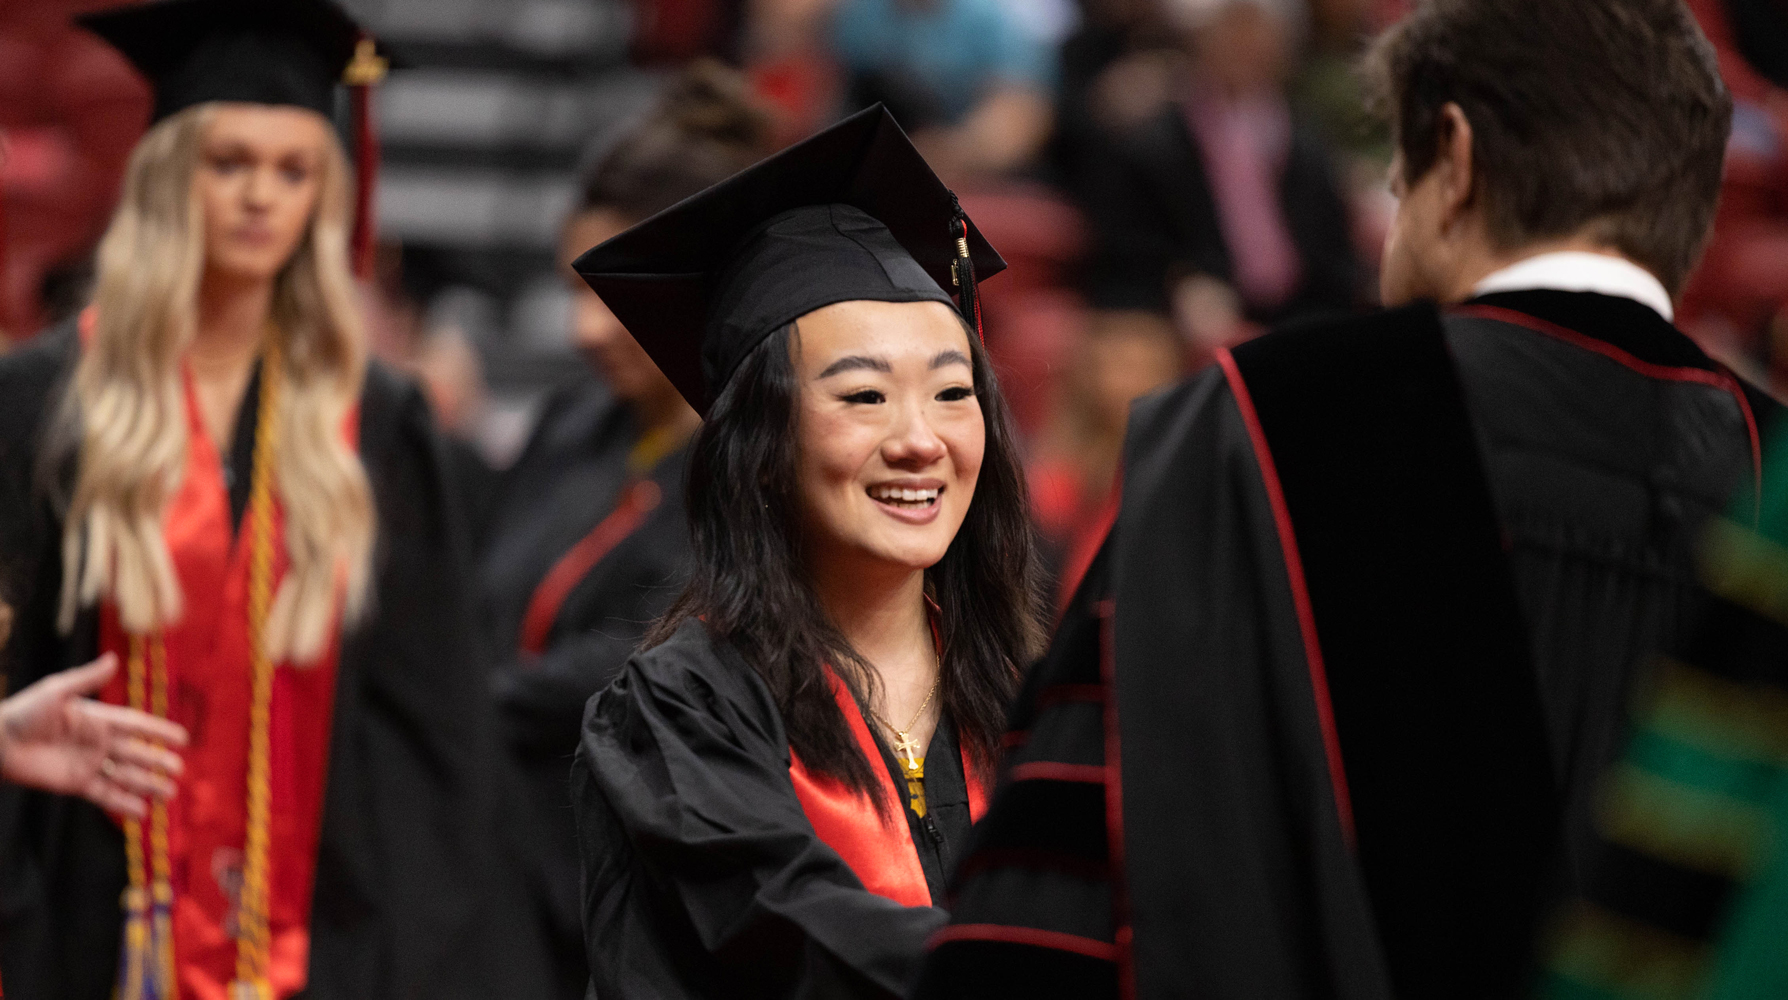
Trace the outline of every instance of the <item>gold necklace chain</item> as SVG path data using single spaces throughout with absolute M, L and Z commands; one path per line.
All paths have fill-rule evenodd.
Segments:
M 917 723 L 933 700 L 941 683 L 941 669 L 940 677 L 934 681 L 933 686 L 905 730 L 894 726 L 872 708 L 869 713 L 878 722 L 896 735 L 897 740 L 893 748 L 897 754 L 902 756 L 906 762 L 908 771 L 919 770 L 920 762 L 916 752 L 919 748 L 917 742 L 909 737 L 908 733 Z

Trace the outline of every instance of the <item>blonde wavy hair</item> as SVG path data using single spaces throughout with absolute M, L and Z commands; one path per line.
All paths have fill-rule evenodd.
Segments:
M 129 160 L 121 202 L 98 249 L 95 328 L 74 372 L 62 417 L 79 454 L 63 539 L 64 582 L 59 623 L 64 632 L 72 628 L 76 607 L 111 599 L 127 633 L 143 635 L 179 620 L 184 599 L 162 529 L 166 506 L 182 479 L 189 435 L 180 360 L 195 335 L 197 297 L 206 257 L 203 208 L 193 192 L 203 138 L 213 112 L 202 104 L 169 117 L 146 133 Z M 376 521 L 370 485 L 356 451 L 344 437 L 345 422 L 362 389 L 366 338 L 348 262 L 349 167 L 332 133 L 323 156 L 318 204 L 301 244 L 276 278 L 270 317 L 283 357 L 275 492 L 283 507 L 288 569 L 275 596 L 264 640 L 275 662 L 313 663 L 329 646 L 338 612 L 351 619 L 364 607 Z

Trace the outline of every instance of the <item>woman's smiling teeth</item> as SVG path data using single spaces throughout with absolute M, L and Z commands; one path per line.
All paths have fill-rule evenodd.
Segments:
M 936 503 L 941 493 L 941 488 L 908 488 L 893 486 L 870 486 L 867 491 L 870 497 L 879 502 L 910 509 L 916 509 L 930 506 Z

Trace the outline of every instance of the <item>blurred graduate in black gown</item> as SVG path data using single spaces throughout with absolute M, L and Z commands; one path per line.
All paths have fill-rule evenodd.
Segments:
M 1185 58 L 1184 66 L 1155 52 L 1123 60 L 1133 68 L 1164 61 L 1169 98 L 1137 121 L 1100 126 L 1078 188 L 1096 248 L 1089 256 L 1084 286 L 1099 307 L 1176 313 L 1193 329 L 1202 324 L 1269 323 L 1354 310 L 1362 296 L 1348 207 L 1333 158 L 1312 126 L 1293 111 L 1283 91 L 1307 11 L 1302 0 L 1184 0 L 1164 7 Z M 1113 75 L 1102 86 L 1115 87 L 1124 77 Z
M 584 870 L 584 914 L 594 995 L 656 998 L 897 997 L 908 987 L 927 936 L 943 924 L 943 883 L 982 807 L 1009 694 L 1039 637 L 1037 567 L 1013 429 L 980 340 L 976 281 L 1003 266 L 884 110 L 877 105 L 595 248 L 574 265 L 706 419 L 695 443 L 687 493 L 695 564 L 688 589 L 587 714 L 572 781 Z
M 1221 355 L 1212 370 L 1134 409 L 1126 451 L 1123 505 L 1110 538 L 1015 708 L 1009 777 L 977 831 L 948 929 L 938 937 L 918 997 L 1486 998 L 1526 993 L 1542 914 L 1589 879 L 1597 778 L 1615 757 L 1634 678 L 1654 653 L 1679 644 L 1694 605 L 1696 536 L 1731 495 L 1762 496 L 1758 430 L 1778 409 L 1671 326 L 1672 298 L 1696 263 L 1718 195 L 1731 106 L 1708 44 L 1678 0 L 1433 0 L 1381 39 L 1367 67 L 1383 89 L 1399 142 L 1391 179 L 1400 204 L 1383 267 L 1385 301 L 1405 306 L 1367 318 L 1285 328 Z
M 18 616 L 4 662 L 9 687 L 110 652 L 121 666 L 99 697 L 173 719 L 190 733 L 178 796 L 141 819 L 64 796 L 0 789 L 0 971 L 11 996 L 65 998 L 491 996 L 479 964 L 489 823 L 487 702 L 464 597 L 466 554 L 443 473 L 441 445 L 418 389 L 369 361 L 349 260 L 355 184 L 330 120 L 344 78 L 361 106 L 382 62 L 372 41 L 326 0 L 179 0 L 93 15 L 84 23 L 123 50 L 154 86 L 156 120 L 133 153 L 120 204 L 100 248 L 93 305 L 0 360 L 0 588 Z
M 524 910 L 517 917 L 529 942 L 543 950 L 523 962 L 541 981 L 515 994 L 582 998 L 587 982 L 574 825 L 568 807 L 568 781 L 585 703 L 616 676 L 652 621 L 664 613 L 686 580 L 689 555 L 683 488 L 690 441 L 701 419 L 599 298 L 567 266 L 576 255 L 760 159 L 767 122 L 748 99 L 743 78 L 714 62 L 697 63 L 670 82 L 658 105 L 594 166 L 562 237 L 567 279 L 574 283 L 574 337 L 599 375 L 552 396 L 528 447 L 502 480 L 480 571 L 487 636 L 498 659 L 493 684 L 502 733 L 517 779 L 506 784 L 499 830 Z

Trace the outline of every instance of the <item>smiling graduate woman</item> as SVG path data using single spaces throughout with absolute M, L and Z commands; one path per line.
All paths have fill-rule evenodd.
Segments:
M 706 419 L 693 450 L 687 493 L 695 561 L 690 585 L 616 681 L 589 707 L 573 780 L 584 868 L 585 927 L 595 995 L 635 997 L 889 997 L 903 994 L 929 934 L 943 924 L 943 884 L 984 802 L 1007 702 L 1040 634 L 1037 572 L 1022 475 L 1009 418 L 975 329 L 975 278 L 1004 266 L 880 107 L 855 116 L 598 246 L 574 265 Z M 944 290 L 958 277 L 967 323 Z

